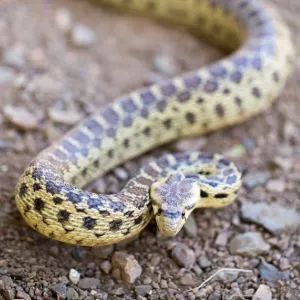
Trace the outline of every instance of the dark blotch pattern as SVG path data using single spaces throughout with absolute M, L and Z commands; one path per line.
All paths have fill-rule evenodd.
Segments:
M 36 191 L 40 190 L 42 188 L 40 184 L 36 182 L 36 183 L 33 184 L 33 190 Z
M 105 119 L 108 124 L 115 125 L 118 123 L 119 117 L 117 113 L 110 107 L 107 107 L 102 113 L 103 118 Z
M 261 96 L 261 92 L 259 88 L 257 87 L 253 87 L 252 90 L 252 95 L 256 97 L 256 98 L 260 98 Z
M 185 118 L 186 116 L 186 120 L 191 124 L 194 124 L 196 120 L 195 115 L 195 114 L 191 112 L 187 112 Z
M 175 86 L 171 83 L 170 83 L 168 84 L 167 84 L 161 87 L 161 91 L 164 96 L 169 96 L 173 95 L 176 91 L 176 90 Z
M 200 193 L 200 197 L 203 198 L 207 198 L 209 196 L 207 192 L 203 190 L 201 190 Z
M 98 135 L 102 133 L 103 132 L 103 128 L 95 119 L 90 118 L 88 119 L 87 119 L 83 122 L 83 126 L 87 127 L 88 129 L 96 135 Z
M 68 211 L 63 209 L 64 210 L 60 210 L 58 213 L 57 217 L 59 222 L 62 223 L 63 223 L 69 220 L 70 214 Z
M 22 183 L 19 190 L 19 195 L 21 198 L 24 197 L 28 189 L 26 184 L 24 183 Z
M 138 217 L 134 220 L 134 224 L 136 225 L 140 224 L 143 220 L 143 218 L 144 217 L 140 216 Z
M 180 92 L 177 97 L 178 101 L 178 102 L 183 103 L 189 100 L 191 96 L 190 92 L 188 91 L 182 91 L 184 92 Z
M 218 104 L 215 106 L 215 110 L 218 116 L 220 117 L 224 117 L 225 113 L 225 110 L 222 104 Z
M 170 119 L 165 119 L 167 120 L 163 121 L 163 123 L 166 129 L 170 129 L 172 124 L 172 120 Z
M 90 140 L 88 136 L 81 131 L 77 129 L 78 130 L 76 130 L 71 133 L 71 137 L 81 144 L 82 145 L 83 145 L 87 144 Z
M 59 197 L 53 197 L 53 199 L 52 199 L 55 204 L 61 204 L 63 201 L 63 199 Z
M 196 88 L 201 84 L 201 80 L 199 76 L 195 75 L 187 75 L 183 77 L 183 81 L 184 81 L 186 87 L 189 88 Z
M 115 231 L 119 230 L 122 225 L 122 223 L 123 223 L 121 219 L 117 219 L 119 220 L 114 220 L 109 223 L 110 229 L 111 231 Z
M 80 195 L 71 191 L 69 193 L 68 191 L 67 197 L 69 201 L 75 204 L 80 202 L 81 200 Z
M 34 201 L 34 208 L 35 210 L 40 212 L 44 207 L 45 206 L 45 202 L 40 198 L 35 198 Z
M 144 105 L 148 105 L 152 104 L 155 100 L 155 98 L 153 94 L 149 91 L 144 91 L 142 92 L 141 92 L 140 96 L 142 100 Z
M 60 186 L 55 183 L 52 181 L 48 181 L 46 184 L 46 191 L 51 194 L 53 195 L 59 193 L 61 190 Z
M 137 107 L 132 99 L 128 98 L 129 99 L 122 100 L 120 106 L 121 104 L 122 109 L 126 112 L 128 113 L 132 113 L 136 111 L 137 109 Z
M 213 92 L 217 91 L 218 87 L 218 85 L 217 81 L 212 80 L 208 80 L 204 85 L 203 90 L 204 88 L 204 92 L 209 93 L 215 93 Z
M 96 219 L 95 219 L 91 217 L 87 216 L 88 217 L 84 217 L 83 222 L 83 226 L 88 229 L 90 230 L 94 228 L 96 224 Z
M 224 193 L 218 193 L 220 194 L 216 194 L 214 197 L 218 199 L 221 199 L 229 197 L 228 196 L 228 194 Z

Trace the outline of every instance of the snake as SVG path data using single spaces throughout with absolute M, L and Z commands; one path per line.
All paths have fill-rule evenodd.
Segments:
M 293 68 L 295 54 L 290 32 L 275 7 L 257 0 L 98 0 L 101 4 L 144 15 L 182 27 L 193 34 L 204 38 L 221 49 L 227 55 L 217 61 L 197 69 L 123 95 L 83 120 L 61 138 L 39 153 L 26 168 L 18 180 L 15 192 L 16 205 L 27 224 L 45 236 L 67 243 L 83 246 L 102 246 L 117 243 L 138 235 L 153 218 L 163 236 L 170 237 L 178 233 L 194 209 L 201 207 L 220 208 L 230 204 L 236 199 L 242 180 L 241 174 L 235 164 L 221 155 L 198 151 L 168 152 L 144 164 L 119 192 L 114 194 L 96 194 L 85 189 L 86 185 L 121 164 L 153 149 L 176 140 L 204 134 L 228 126 L 240 123 L 260 113 L 269 107 L 281 92 Z

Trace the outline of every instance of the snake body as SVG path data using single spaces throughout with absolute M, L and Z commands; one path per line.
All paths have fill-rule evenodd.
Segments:
M 183 137 L 203 134 L 222 127 L 241 122 L 267 108 L 281 91 L 292 68 L 294 53 L 288 30 L 273 7 L 266 7 L 254 0 L 129 0 L 107 0 L 99 2 L 154 16 L 159 19 L 186 26 L 191 32 L 203 36 L 230 54 L 227 57 L 213 64 L 123 96 L 85 120 L 54 144 L 40 153 L 25 170 L 19 179 L 16 190 L 17 207 L 28 224 L 44 235 L 68 243 L 90 246 L 111 244 L 136 235 L 155 217 L 159 228 L 166 235 L 173 235 L 178 232 L 193 209 L 197 207 L 221 207 L 233 202 L 241 182 L 241 176 L 233 164 L 220 155 L 205 153 L 188 153 L 168 154 L 147 164 L 126 185 L 120 193 L 111 195 L 99 195 L 82 190 L 86 184 L 119 164 L 158 146 Z

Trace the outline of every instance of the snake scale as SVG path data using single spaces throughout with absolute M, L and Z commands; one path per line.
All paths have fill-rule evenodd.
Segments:
M 194 152 L 167 154 L 146 164 L 117 194 L 100 195 L 83 190 L 84 186 L 117 165 L 158 146 L 182 137 L 198 135 L 243 121 L 267 108 L 280 93 L 291 70 L 295 54 L 288 30 L 273 6 L 266 6 L 254 0 L 100 0 L 101 3 L 144 14 L 185 27 L 193 33 L 205 38 L 226 52 L 228 56 L 210 65 L 123 96 L 82 122 L 58 141 L 40 153 L 25 170 L 19 179 L 16 189 L 16 204 L 23 217 L 30 226 L 46 236 L 68 243 L 87 246 L 98 246 L 116 243 L 139 233 L 154 216 L 161 233 L 166 236 L 173 236 L 180 230 L 190 213 L 197 207 L 223 207 L 233 201 L 241 184 L 241 176 L 234 164 L 218 154 Z

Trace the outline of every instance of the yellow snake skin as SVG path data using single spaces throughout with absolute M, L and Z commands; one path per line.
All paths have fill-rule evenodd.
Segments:
M 241 176 L 234 164 L 220 155 L 207 153 L 185 153 L 169 154 L 151 162 L 142 168 L 117 195 L 98 195 L 81 189 L 87 184 L 119 164 L 161 145 L 182 137 L 204 134 L 216 129 L 241 122 L 269 107 L 281 91 L 292 68 L 294 53 L 289 32 L 274 8 L 251 0 L 104 0 L 97 2 L 134 12 L 138 12 L 185 27 L 193 33 L 205 38 L 228 53 L 227 57 L 213 64 L 155 85 L 131 93 L 120 98 L 85 120 L 60 140 L 40 153 L 26 169 L 19 179 L 16 189 L 16 201 L 19 211 L 30 226 L 46 236 L 68 243 L 89 246 L 99 246 L 115 243 L 138 234 L 154 216 L 161 232 L 168 237 L 174 235 L 180 230 L 189 214 L 197 207 L 223 207 L 234 200 L 241 184 Z

